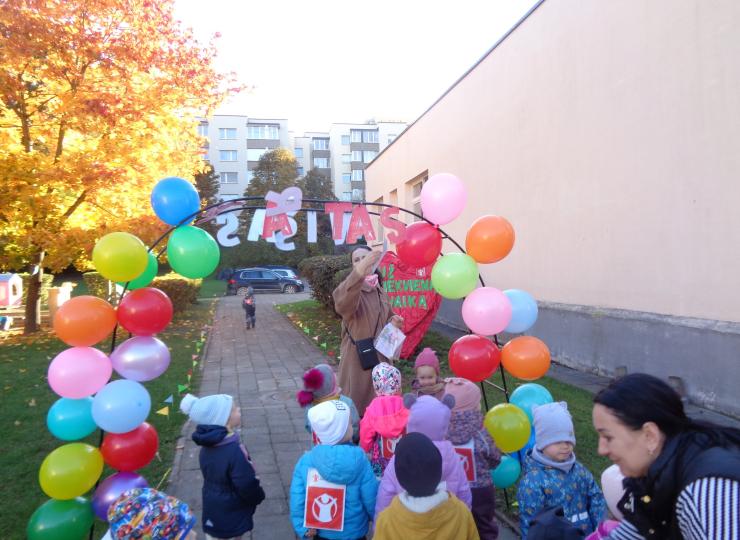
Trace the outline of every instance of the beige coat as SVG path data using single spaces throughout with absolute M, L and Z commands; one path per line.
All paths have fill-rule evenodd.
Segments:
M 343 326 L 347 328 L 355 340 L 376 337 L 394 315 L 387 295 L 381 287 L 371 287 L 364 283 L 364 277 L 353 270 L 348 276 L 333 292 L 335 310 L 342 318 Z M 353 400 L 361 417 L 366 408 L 375 396 L 371 378 L 371 370 L 363 370 L 359 360 L 355 346 L 343 328 L 341 347 L 341 358 L 338 375 L 338 383 L 343 393 Z M 388 361 L 380 353 L 379 360 Z

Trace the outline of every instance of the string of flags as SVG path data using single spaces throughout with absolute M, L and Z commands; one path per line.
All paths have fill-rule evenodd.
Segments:
M 196 354 L 191 355 L 192 364 L 190 369 L 186 371 L 187 383 L 177 383 L 177 395 L 179 396 L 189 389 L 193 374 L 193 370 L 198 366 L 200 359 L 202 349 L 206 341 L 208 328 L 206 325 L 201 332 L 200 337 L 195 343 Z M 165 416 L 169 418 L 170 412 L 170 406 L 174 407 L 174 394 L 171 394 L 161 402 L 167 405 L 155 411 L 155 414 Z

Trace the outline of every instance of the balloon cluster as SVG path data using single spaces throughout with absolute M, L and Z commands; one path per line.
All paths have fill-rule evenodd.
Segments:
M 67 443 L 54 450 L 44 459 L 39 471 L 39 481 L 43 492 L 51 498 L 34 512 L 26 528 L 30 540 L 81 538 L 92 525 L 94 516 L 106 521 L 109 506 L 126 490 L 148 486 L 147 481 L 135 472 L 149 464 L 158 450 L 158 433 L 146 420 L 152 407 L 149 392 L 141 383 L 152 380 L 164 373 L 170 364 L 170 351 L 155 335 L 167 328 L 173 316 L 173 305 L 164 291 L 148 286 L 158 273 L 157 259 L 136 236 L 121 231 L 104 235 L 94 246 L 92 257 L 96 270 L 108 280 L 127 284 L 128 291 L 116 308 L 106 301 L 92 296 L 77 296 L 62 305 L 54 316 L 53 325 L 57 337 L 70 347 L 57 355 L 48 367 L 48 384 L 60 397 L 47 412 L 47 427 L 55 437 Z M 184 225 L 176 228 L 168 243 L 167 250 L 171 265 L 179 274 L 193 278 L 205 277 L 216 268 L 219 258 L 218 246 L 209 233 L 192 226 Z M 157 183 L 151 195 L 152 207 L 159 218 L 169 225 L 178 226 L 200 210 L 200 198 L 191 183 L 179 178 L 167 178 Z M 117 324 L 134 336 L 119 344 L 108 356 L 94 346 L 112 335 Z M 98 428 L 105 432 L 100 448 L 79 441 Z M 117 471 L 98 484 L 90 500 L 84 497 L 100 479 L 105 463 Z M 110 381 L 113 370 L 122 378 Z
M 431 282 L 434 289 L 442 296 L 449 299 L 463 299 L 462 318 L 472 333 L 455 340 L 449 351 L 450 368 L 456 375 L 478 383 L 491 376 L 500 365 L 513 376 L 531 382 L 543 376 L 550 367 L 550 353 L 543 341 L 531 336 L 516 336 L 501 348 L 489 338 L 503 332 L 513 334 L 525 332 L 535 324 L 538 314 L 537 303 L 529 293 L 518 289 L 502 290 L 486 286 L 478 286 L 479 276 L 478 265 L 500 262 L 511 252 L 515 239 L 514 228 L 504 217 L 485 215 L 475 220 L 467 232 L 464 253 L 451 253 L 440 256 L 443 241 L 438 227 L 450 223 L 461 214 L 467 201 L 467 193 L 463 182 L 454 175 L 443 173 L 432 176 L 422 187 L 420 202 L 424 218 L 430 222 L 417 222 L 408 226 L 404 240 L 397 245 L 398 257 L 409 265 L 420 267 L 432 264 Z M 512 394 L 510 402 L 496 405 L 486 414 L 485 425 L 499 448 L 508 453 L 525 449 L 534 444 L 531 409 L 535 406 L 553 401 L 545 387 L 530 383 L 520 387 Z M 506 455 L 493 479 L 500 488 L 511 485 L 519 475 L 519 461 Z

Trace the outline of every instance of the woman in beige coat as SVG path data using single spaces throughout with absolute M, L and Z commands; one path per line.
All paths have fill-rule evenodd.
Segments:
M 353 400 L 361 417 L 370 402 L 375 397 L 371 377 L 371 370 L 364 370 L 361 365 L 356 348 L 352 341 L 376 337 L 387 323 L 391 322 L 400 329 L 403 325 L 403 318 L 393 314 L 387 294 L 378 283 L 377 276 L 373 272 L 382 254 L 364 247 L 355 249 L 352 254 L 353 270 L 347 277 L 333 292 L 335 310 L 342 318 L 342 329 L 341 358 L 338 375 L 338 383 L 343 393 Z M 383 362 L 388 362 L 386 358 L 378 353 L 378 359 Z

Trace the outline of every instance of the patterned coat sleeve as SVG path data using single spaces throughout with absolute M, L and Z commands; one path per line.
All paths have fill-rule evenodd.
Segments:
M 519 483 L 517 493 L 517 498 L 519 506 L 520 520 L 520 526 L 523 540 L 527 538 L 530 523 L 537 514 L 544 509 L 545 497 L 541 487 L 545 482 L 544 474 L 535 468 L 526 473 Z

